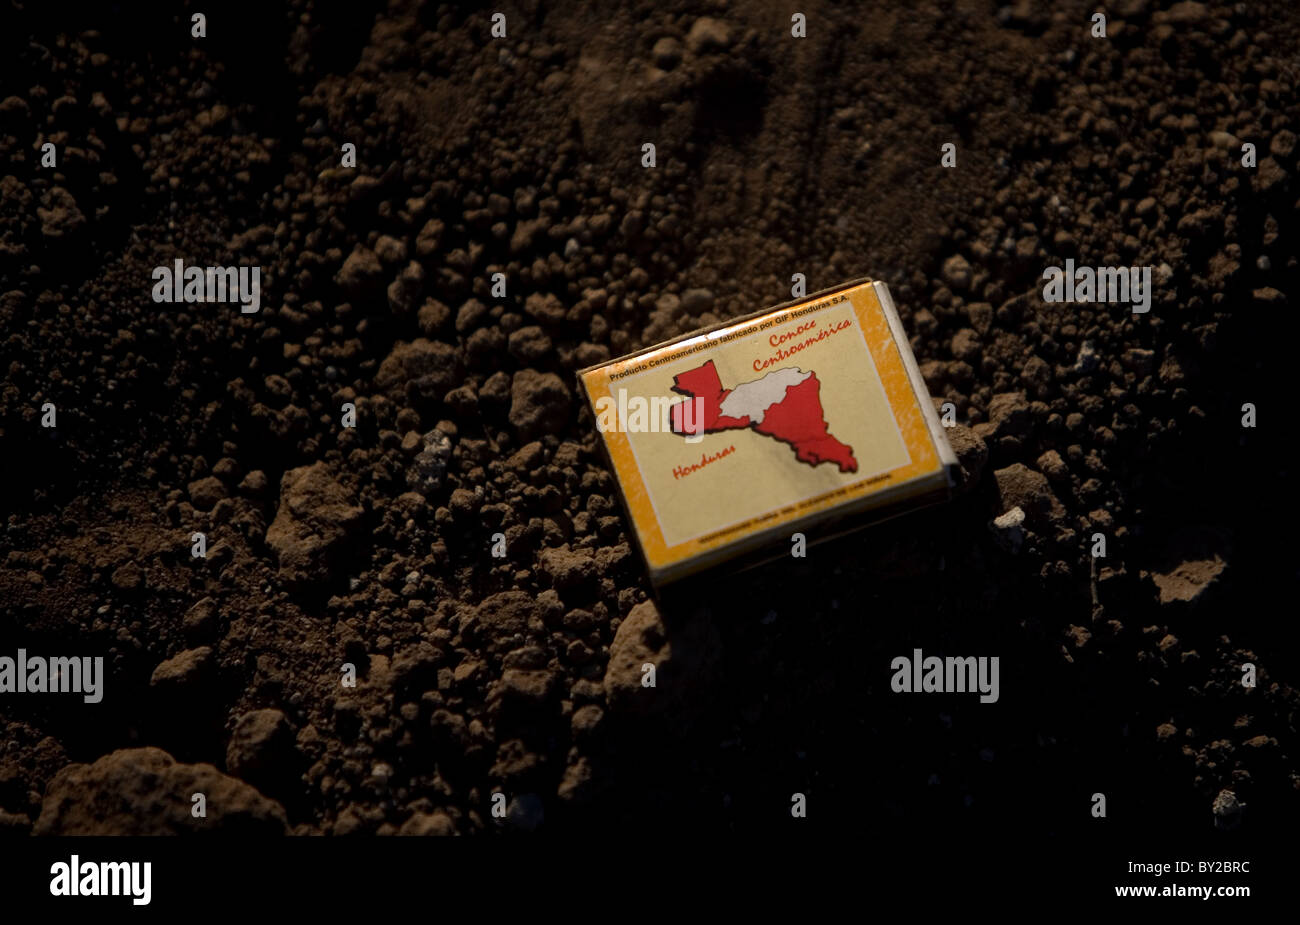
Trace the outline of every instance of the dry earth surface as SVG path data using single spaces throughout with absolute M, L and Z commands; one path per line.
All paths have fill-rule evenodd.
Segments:
M 852 832 L 971 824 L 1004 834 L 1087 833 L 1093 792 L 1107 793 L 1110 831 L 1226 832 L 1278 835 L 1298 808 L 1293 436 L 1300 18 L 1293 3 L 1110 3 L 1107 39 L 1091 38 L 1088 3 L 806 3 L 808 37 L 791 38 L 789 3 L 505 3 L 480 9 L 425 3 L 230 2 L 210 5 L 206 39 L 190 38 L 190 5 L 5 3 L 0 86 L 0 437 L 5 463 L 0 561 L 0 652 L 105 656 L 104 702 L 29 695 L 0 698 L 0 831 L 19 834 L 228 831 L 356 834 L 633 830 L 646 824 L 750 831 L 802 825 Z M 576 368 L 786 299 L 796 271 L 815 289 L 864 275 L 889 282 L 933 396 L 956 405 L 964 490 L 952 503 L 813 549 L 806 560 L 712 578 L 688 598 L 655 604 L 574 378 Z M 1001 701 L 892 694 L 890 659 L 913 651 L 1001 657 Z M 175 261 L 263 267 L 262 309 L 152 302 L 151 269 Z M 1062 261 L 1155 268 L 1152 308 L 1043 303 L 1041 273 Z M 217 806 L 204 821 L 189 816 L 195 789 Z M 793 792 L 808 794 L 809 819 L 790 819 Z M 644 661 L 661 665 L 654 691 L 639 686 Z M 507 13 L 508 38 L 488 35 L 494 9 Z M 508 818 L 491 817 L 492 792 L 508 795 Z M 206 559 L 189 554 L 194 531 L 208 535 Z M 60 152 L 56 169 L 39 166 L 44 141 Z M 57 406 L 57 429 L 39 426 L 43 403 Z M 993 524 L 1015 506 L 1026 515 L 1020 527 Z M 357 167 L 339 167 L 342 144 L 356 144 Z M 357 428 L 339 425 L 344 402 L 356 404 Z M 488 555 L 496 532 L 507 537 L 507 559 Z M 1258 428 L 1242 428 L 1245 402 L 1258 406 Z M 957 145 L 957 167 L 938 165 L 946 142 Z M 1088 554 L 1096 532 L 1108 538 L 1104 560 Z M 358 667 L 355 688 L 340 685 L 342 663 Z M 1257 687 L 1240 684 L 1244 662 L 1258 666 Z M 641 167 L 643 143 L 656 144 L 657 167 Z

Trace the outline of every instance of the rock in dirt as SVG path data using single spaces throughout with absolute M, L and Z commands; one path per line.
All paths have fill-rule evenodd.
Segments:
M 194 639 L 206 639 L 213 635 L 217 627 L 219 612 L 219 608 L 215 599 L 211 597 L 205 597 L 192 606 L 183 616 L 182 627 L 187 637 Z
M 988 410 L 988 420 L 977 425 L 973 428 L 978 435 L 986 440 L 993 440 L 1005 437 L 1020 437 L 1028 433 L 1031 423 L 1025 392 L 1001 393 L 993 397 Z
M 149 747 L 114 751 L 91 764 L 70 764 L 57 773 L 49 784 L 33 834 L 42 835 L 172 835 L 185 833 L 216 832 L 249 836 L 287 834 L 287 822 L 283 808 L 246 783 L 227 776 L 208 764 L 180 764 L 164 750 Z M 192 796 L 200 792 L 206 800 L 206 818 L 192 816 Z
M 527 593 L 520 591 L 506 591 L 489 596 L 477 608 L 478 622 L 495 636 L 505 637 L 524 632 L 527 628 L 529 619 L 535 614 L 536 607 L 532 597 Z
M 358 245 L 346 260 L 335 278 L 340 287 L 351 297 L 362 297 L 382 284 L 383 267 L 375 252 L 363 246 Z
M 71 236 L 85 227 L 87 223 L 85 216 L 78 207 L 77 202 L 70 192 L 61 187 L 53 187 L 43 198 L 44 207 L 37 208 L 37 215 L 41 223 L 41 233 L 47 238 L 58 240 Z
M 257 781 L 277 776 L 292 763 L 294 744 L 294 733 L 285 714 L 278 709 L 259 709 L 243 714 L 236 723 L 226 750 L 226 767 L 231 774 L 250 781 Z
M 672 70 L 680 63 L 682 55 L 681 43 L 675 38 L 670 36 L 665 36 L 657 40 L 652 50 L 652 56 L 656 66 L 665 71 Z
M 144 584 L 144 574 L 138 563 L 132 561 L 126 563 L 114 570 L 110 578 L 111 583 L 115 589 L 126 592 L 138 590 Z
M 1200 600 L 1210 586 L 1215 583 L 1226 567 L 1226 563 L 1218 555 L 1211 558 L 1187 560 L 1164 572 L 1153 572 L 1151 576 L 1159 591 L 1161 604 L 1193 604 Z
M 1240 824 L 1242 815 L 1246 804 L 1239 801 L 1233 790 L 1223 789 L 1215 798 L 1212 804 L 1212 810 L 1215 828 L 1226 830 L 1233 830 Z
M 205 682 L 213 669 L 212 649 L 206 645 L 197 648 L 185 650 L 159 664 L 152 674 L 150 682 L 151 686 L 166 693 L 175 694 L 191 689 Z
M 718 643 L 717 633 L 707 616 L 700 615 L 669 624 L 653 601 L 646 601 L 634 607 L 620 625 L 610 648 L 610 654 L 603 684 L 608 703 L 612 709 L 644 715 L 668 712 L 687 704 L 704 685 L 707 669 L 714 659 Z M 643 687 L 644 665 L 655 665 L 655 687 Z
M 447 814 L 439 811 L 431 813 L 415 813 L 402 825 L 397 834 L 401 836 L 453 836 L 457 834 L 454 822 Z
M 959 424 L 948 428 L 945 432 L 950 445 L 957 457 L 961 470 L 957 487 L 958 492 L 968 490 L 980 479 L 989 459 L 989 450 L 983 439 L 972 429 Z
M 700 17 L 693 24 L 686 38 L 686 46 L 693 54 L 699 54 L 725 50 L 730 42 L 730 32 L 725 22 L 709 17 Z
M 325 463 L 318 462 L 312 465 L 287 471 L 281 480 L 280 501 L 276 516 L 266 533 L 266 541 L 278 557 L 281 578 L 292 586 L 302 587 L 328 578 L 348 544 L 349 538 L 362 524 L 363 512 L 346 489 L 334 479 Z
M 993 520 L 991 527 L 995 538 L 1000 547 L 1010 553 L 1014 554 L 1019 552 L 1026 537 L 1026 532 L 1024 528 L 1025 515 L 1021 507 L 1014 507 Z
M 697 316 L 712 309 L 714 302 L 714 294 L 711 289 L 699 288 L 685 290 L 681 297 L 680 306 L 688 315 Z
M 570 407 L 570 392 L 562 380 L 555 373 L 543 373 L 530 369 L 525 369 L 515 373 L 512 384 L 509 420 L 519 431 L 521 437 L 525 442 L 548 434 L 562 431 L 568 419 Z
M 375 385 L 385 390 L 411 383 L 439 399 L 449 390 L 461 384 L 463 372 L 458 351 L 453 347 L 440 341 L 431 341 L 425 338 L 418 338 L 411 342 L 399 342 L 384 360 L 375 377 Z
M 556 676 L 552 671 L 508 668 L 494 687 L 490 698 L 498 705 L 500 716 L 509 719 L 527 715 L 544 709 L 556 691 Z
M 450 437 L 435 428 L 422 436 L 420 449 L 407 472 L 407 484 L 427 497 L 434 495 L 441 489 L 448 465 L 452 457 L 453 447 Z
M 1064 516 L 1065 510 L 1054 494 L 1045 476 L 1020 462 L 994 472 L 1004 512 L 1019 506 L 1031 521 L 1041 522 L 1058 519 Z
M 971 268 L 967 260 L 961 255 L 955 255 L 944 261 L 942 268 L 942 274 L 945 281 L 956 291 L 963 291 L 969 287 L 972 274 Z
M 596 564 L 591 555 L 585 552 L 562 549 L 548 549 L 541 552 L 540 559 L 541 571 L 549 578 L 557 590 L 567 589 L 584 583 L 596 575 Z
M 220 479 L 214 476 L 210 476 L 190 483 L 188 489 L 191 501 L 196 510 L 203 511 L 211 510 L 217 502 L 226 497 L 227 493 L 225 486 Z

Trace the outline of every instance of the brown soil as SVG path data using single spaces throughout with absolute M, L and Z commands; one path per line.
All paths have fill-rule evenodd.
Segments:
M 1114 3 L 1105 40 L 1088 36 L 1093 4 L 885 3 L 870 11 L 807 3 L 808 38 L 790 37 L 788 4 L 504 4 L 471 11 L 433 3 L 235 2 L 209 14 L 207 39 L 191 39 L 188 14 L 162 4 L 10 4 L 0 42 L 9 75 L 0 92 L 0 296 L 5 527 L 0 545 L 0 652 L 105 656 L 105 699 L 0 695 L 0 828 L 16 833 L 186 832 L 195 787 L 227 795 L 211 824 L 236 830 L 371 834 L 638 828 L 647 818 L 698 830 L 976 823 L 998 833 L 1086 832 L 1093 792 L 1108 794 L 1110 823 L 1122 830 L 1277 832 L 1297 807 L 1292 457 L 1287 416 L 1294 377 L 1299 16 L 1293 3 Z M 713 579 L 692 597 L 654 604 L 573 378 L 575 368 L 785 299 L 796 271 L 815 289 L 861 275 L 889 282 L 934 397 L 956 403 L 968 490 L 952 503 L 812 550 L 805 561 Z M 889 660 L 911 650 L 1001 657 L 1001 702 L 891 694 Z M 174 261 L 263 267 L 262 310 L 152 302 L 150 271 Z M 1152 308 L 1043 303 L 1041 272 L 1070 256 L 1081 264 L 1156 267 Z M 992 520 L 1018 505 L 1026 516 L 1016 542 Z M 508 14 L 508 38 L 489 37 L 492 10 Z M 638 686 L 644 661 L 661 665 L 654 691 Z M 808 820 L 789 817 L 794 792 L 809 795 Z M 43 141 L 56 143 L 58 167 L 40 168 Z M 508 818 L 490 815 L 494 791 L 508 795 Z M 193 532 L 207 533 L 207 558 L 190 556 Z M 957 145 L 957 168 L 938 166 L 944 143 Z M 1259 427 L 1241 427 L 1244 402 L 1258 406 Z M 1108 537 L 1105 560 L 1088 555 L 1095 532 Z M 1257 146 L 1258 167 L 1241 166 L 1241 143 Z M 57 406 L 57 428 L 40 427 L 43 403 Z M 508 558 L 490 556 L 493 534 L 506 535 Z M 1257 687 L 1241 686 L 1243 662 L 1257 665 Z M 343 403 L 355 403 L 357 428 L 341 427 Z M 641 167 L 643 143 L 656 144 L 657 167 Z M 508 297 L 492 297 L 493 272 L 507 277 Z M 358 167 L 338 166 L 350 141 Z

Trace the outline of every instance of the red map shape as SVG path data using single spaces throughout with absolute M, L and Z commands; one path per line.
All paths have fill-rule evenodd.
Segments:
M 836 464 L 842 472 L 857 472 L 858 464 L 851 447 L 830 436 L 820 401 L 820 383 L 814 372 L 798 385 L 788 388 L 783 399 L 768 408 L 761 423 L 752 424 L 748 416 L 738 418 L 722 415 L 720 405 L 732 389 L 723 389 L 714 363 L 711 359 L 701 366 L 674 377 L 674 391 L 701 400 L 695 404 L 701 409 L 702 421 L 688 421 L 684 413 L 690 401 L 672 406 L 670 423 L 674 434 L 699 433 L 701 422 L 704 434 L 746 428 L 789 444 L 794 449 L 797 459 L 812 466 L 828 461 Z M 688 430 L 686 423 L 695 425 Z

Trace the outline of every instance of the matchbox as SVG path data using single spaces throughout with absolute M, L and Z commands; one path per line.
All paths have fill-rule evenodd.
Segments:
M 882 516 L 947 497 L 956 461 L 917 368 L 887 287 L 879 281 L 861 280 L 699 331 L 578 373 L 653 584 L 661 585 L 803 533 L 814 539 L 844 517 L 874 512 Z

